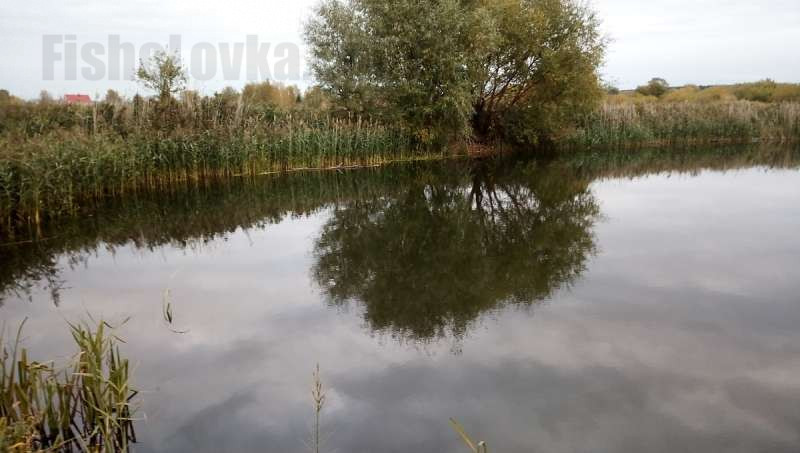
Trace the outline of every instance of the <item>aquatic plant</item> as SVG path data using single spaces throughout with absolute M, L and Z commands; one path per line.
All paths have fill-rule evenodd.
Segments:
M 793 143 L 800 140 L 800 103 L 766 103 L 741 100 L 703 103 L 697 102 L 606 102 L 601 108 L 583 118 L 575 129 L 566 133 L 561 141 L 561 145 L 581 148 L 601 146 L 608 148 L 623 148 L 660 145 L 718 143 L 749 143 L 755 141 L 775 143 Z
M 469 449 L 474 453 L 488 453 L 488 447 L 485 442 L 481 441 L 476 442 L 468 435 L 462 425 L 458 423 L 455 419 L 451 418 L 450 421 L 452 428 L 458 433 L 462 440 Z
M 0 212 L 6 224 L 22 223 L 39 224 L 44 216 L 54 217 L 74 213 L 78 207 L 103 198 L 150 190 L 161 190 L 184 182 L 257 176 L 262 174 L 304 168 L 335 168 L 381 164 L 389 161 L 421 158 L 426 155 L 414 152 L 410 141 L 389 128 L 360 122 L 351 123 L 343 120 L 327 119 L 316 125 L 300 122 L 288 124 L 286 129 L 275 133 L 267 131 L 245 132 L 207 131 L 161 138 L 138 135 L 125 138 L 111 134 L 61 136 L 57 132 L 21 140 L 5 136 L 0 137 Z
M 314 372 L 313 371 L 312 397 L 314 405 L 314 426 L 312 436 L 312 448 L 315 453 L 319 453 L 321 444 L 320 435 L 320 416 L 326 400 L 326 394 L 322 383 L 319 364 L 318 363 Z
M 94 328 L 88 324 L 69 324 L 71 334 L 78 351 L 68 366 L 60 369 L 52 362 L 30 361 L 26 348 L 21 348 L 20 340 L 24 322 L 20 325 L 14 344 L 9 347 L 4 344 L 0 364 L 0 445 L 12 451 L 59 451 L 126 452 L 135 438 L 132 400 L 137 394 L 129 385 L 129 362 L 121 354 L 117 344 L 120 340 L 114 335 L 110 325 L 101 321 Z

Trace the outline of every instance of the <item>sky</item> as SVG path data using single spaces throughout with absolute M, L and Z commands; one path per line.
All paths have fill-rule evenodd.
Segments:
M 124 65 L 124 58 L 111 59 L 113 39 L 131 48 L 131 62 L 146 54 L 146 43 L 166 45 L 172 36 L 180 36 L 180 52 L 190 70 L 190 88 L 210 93 L 229 85 L 240 89 L 248 80 L 277 79 L 304 87 L 313 82 L 305 73 L 305 51 L 302 39 L 302 27 L 317 0 L 229 0 L 225 2 L 198 0 L 190 2 L 143 0 L 120 2 L 77 0 L 4 0 L 0 8 L 0 86 L 23 98 L 36 98 L 44 88 L 57 97 L 67 93 L 84 93 L 96 97 L 111 87 L 129 96 L 143 89 L 130 80 L 133 69 Z M 593 0 L 589 2 L 601 18 L 603 31 L 611 41 L 602 71 L 604 78 L 622 89 L 632 88 L 654 77 L 662 77 L 675 86 L 690 83 L 702 85 L 742 82 L 771 78 L 783 82 L 800 82 L 800 54 L 795 47 L 800 40 L 800 4 L 795 0 L 644 1 L 636 0 Z M 267 57 L 268 64 L 262 68 L 247 66 L 247 56 L 251 50 Z M 116 62 L 120 76 L 113 77 L 111 61 Z M 223 61 L 238 63 L 223 71 Z M 254 40 L 253 49 L 246 46 L 248 39 Z M 243 59 L 235 59 L 237 50 L 242 52 Z M 70 76 L 69 65 L 77 70 Z M 72 57 L 69 48 L 76 49 Z

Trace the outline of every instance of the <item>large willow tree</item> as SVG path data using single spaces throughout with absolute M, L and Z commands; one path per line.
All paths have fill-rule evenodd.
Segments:
M 423 142 L 438 144 L 469 137 L 485 140 L 501 140 L 521 144 L 537 143 L 550 138 L 571 124 L 577 116 L 594 107 L 601 95 L 597 70 L 603 58 L 604 43 L 595 14 L 583 4 L 572 0 L 323 0 L 306 26 L 306 38 L 310 46 L 311 66 L 319 84 L 330 92 L 340 108 L 348 112 L 367 115 L 407 127 Z

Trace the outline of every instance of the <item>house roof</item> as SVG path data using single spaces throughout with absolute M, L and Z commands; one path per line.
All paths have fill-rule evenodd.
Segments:
M 64 96 L 65 102 L 70 103 L 92 104 L 91 98 L 87 95 L 83 94 L 68 94 Z

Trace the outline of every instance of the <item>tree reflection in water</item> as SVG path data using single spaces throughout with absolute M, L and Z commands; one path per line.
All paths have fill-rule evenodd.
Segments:
M 363 307 L 365 318 L 371 329 L 414 341 L 427 341 L 446 336 L 462 337 L 481 314 L 512 304 L 534 304 L 547 298 L 557 289 L 574 281 L 584 269 L 586 261 L 595 251 L 592 229 L 600 210 L 588 187 L 588 180 L 580 178 L 566 167 L 530 162 L 522 166 L 509 167 L 487 163 L 479 164 L 463 177 L 451 174 L 416 180 L 395 196 L 378 196 L 353 201 L 337 207 L 316 242 L 313 275 L 333 305 L 341 306 L 353 301 Z
M 595 249 L 591 229 L 599 214 L 597 203 L 589 189 L 589 183 L 600 178 L 635 177 L 654 173 L 749 168 L 758 165 L 773 168 L 796 168 L 800 163 L 800 150 L 780 148 L 714 148 L 703 150 L 659 150 L 619 153 L 569 153 L 551 161 L 521 160 L 430 162 L 345 172 L 300 173 L 217 184 L 189 184 L 168 190 L 105 200 L 97 206 L 86 206 L 76 215 L 27 229 L 0 234 L 0 299 L 32 297 L 34 288 L 45 289 L 57 304 L 62 287 L 70 284 L 60 275 L 66 267 L 88 266 L 91 256 L 122 247 L 153 251 L 165 246 L 199 250 L 239 232 L 263 229 L 288 218 L 330 211 L 331 216 L 316 242 L 313 275 L 334 307 L 353 303 L 363 308 L 368 325 L 374 330 L 402 336 L 413 341 L 433 340 L 447 334 L 462 336 L 482 313 L 508 305 L 527 306 L 547 298 L 555 290 L 574 281 Z

